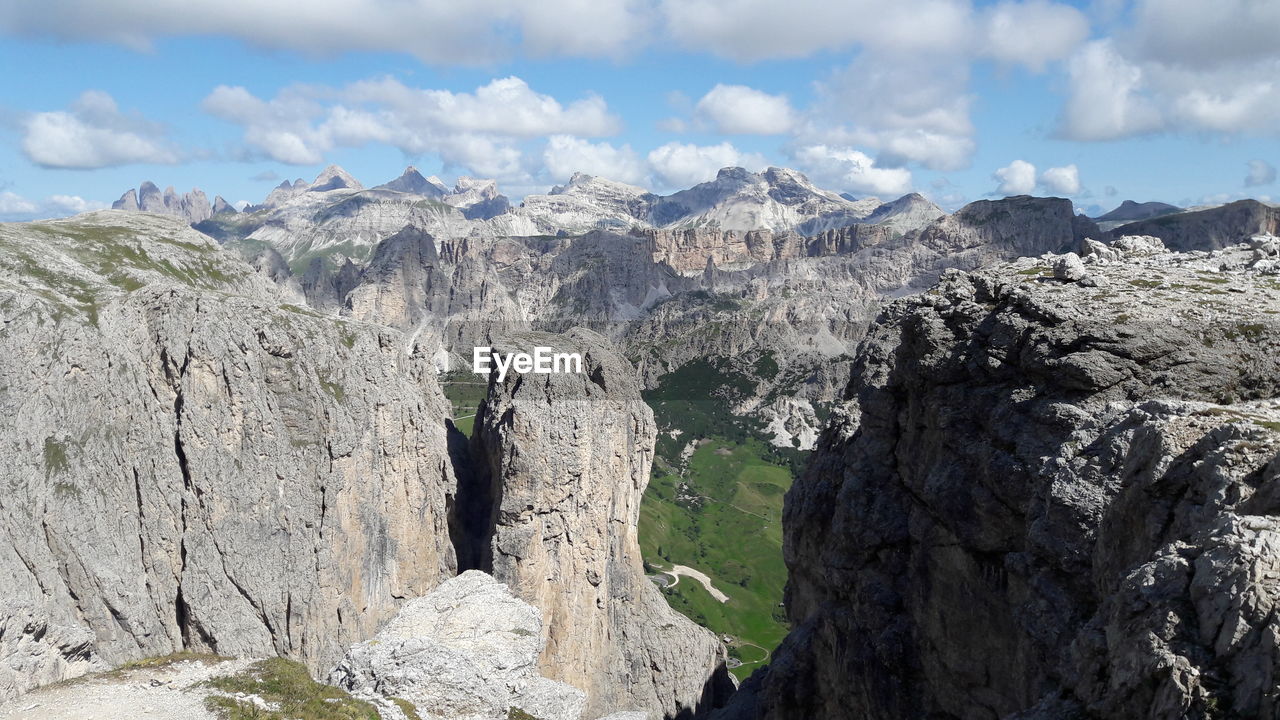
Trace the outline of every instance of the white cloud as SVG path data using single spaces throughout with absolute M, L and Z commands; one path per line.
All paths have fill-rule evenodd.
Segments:
M 32 214 L 38 212 L 38 206 L 25 198 L 17 194 L 10 191 L 0 191 L 0 216 L 15 216 Z
M 1139 0 L 1132 13 L 1132 24 L 1119 30 L 1113 37 L 1086 44 L 1070 61 L 1071 81 L 1061 131 L 1066 138 L 1081 140 L 1108 140 L 1157 131 L 1280 135 L 1280 44 L 1274 40 L 1280 24 L 1280 3 L 1252 0 L 1226 0 L 1209 4 L 1196 0 Z
M 55 194 L 46 199 L 45 206 L 60 213 L 71 214 L 77 214 L 94 210 L 103 209 L 107 207 L 105 203 L 90 201 L 78 196 Z
M 1202 0 L 1139 0 L 1134 9 L 1133 45 L 1139 57 L 1170 65 L 1209 68 L 1235 63 L 1250 63 L 1258 60 L 1275 59 L 1280 50 L 1277 46 L 1276 35 L 1280 25 L 1280 4 L 1270 0 L 1216 0 L 1208 4 Z
M 1049 62 L 1064 59 L 1089 36 L 1089 24 L 1084 14 L 1071 6 L 1040 0 L 1019 3 L 1006 1 L 987 9 L 983 19 L 985 41 L 980 53 L 1002 62 L 1022 64 L 1036 71 L 1042 70 Z
M 1072 164 L 1062 167 L 1049 168 L 1040 175 L 1040 184 L 1052 194 L 1068 196 L 1073 196 L 1079 194 L 1081 187 L 1077 165 Z
M 857 45 L 906 52 L 946 52 L 963 48 L 968 45 L 972 11 L 967 0 L 846 0 L 838 3 L 825 0 L 793 0 L 785 3 L 762 0 L 661 0 L 661 11 L 667 33 L 686 47 L 742 61 L 804 57 L 822 50 L 843 50 Z
M 1108 140 L 1158 130 L 1163 123 L 1160 113 L 1142 93 L 1144 74 L 1142 69 L 1121 56 L 1110 39 L 1088 43 L 1069 62 L 1069 95 L 1062 123 L 1062 132 L 1067 138 L 1077 140 Z
M 1036 184 L 1036 169 L 1034 165 L 1018 158 L 1007 166 L 994 171 L 993 178 L 1000 182 L 995 193 L 1004 196 L 1029 194 L 1034 191 Z
M 31 201 L 20 195 L 9 191 L 0 191 L 0 219 L 7 221 L 21 221 L 41 218 L 60 217 L 106 208 L 104 203 L 86 200 L 78 196 L 54 195 L 39 202 Z
M 519 77 L 507 77 L 493 80 L 472 93 L 456 93 L 445 90 L 425 90 L 409 88 L 393 78 L 361 81 L 349 86 L 340 94 L 340 98 L 351 102 L 371 104 L 394 111 L 414 125 L 456 131 L 492 133 L 522 137 L 532 137 L 556 133 L 564 133 L 582 136 L 601 136 L 616 133 L 621 127 L 620 120 L 609 113 L 605 100 L 594 95 L 564 105 L 551 96 L 535 92 Z
M 48 0 L 40 4 L 6 3 L 0 6 L 0 29 L 17 34 L 80 40 L 102 40 L 144 49 L 161 37 L 223 35 L 237 37 L 256 47 L 293 50 L 326 56 L 345 51 L 406 52 L 430 64 L 488 63 L 519 53 L 537 56 L 620 56 L 640 45 L 653 11 L 648 3 L 635 0 L 544 0 L 535 4 L 510 0 L 470 0 L 464 3 L 382 0 L 134 0 Z
M 1277 178 L 1277 171 L 1275 167 L 1264 160 L 1256 159 L 1248 162 L 1249 171 L 1244 181 L 1245 187 L 1253 187 L 1269 185 L 1275 182 Z
M 772 95 L 746 86 L 718 84 L 697 103 L 695 111 L 697 117 L 711 126 L 715 132 L 730 134 L 782 134 L 790 130 L 795 122 L 794 113 L 787 98 L 781 95 Z
M 646 167 L 640 156 L 627 144 L 619 148 L 607 143 L 595 143 L 568 135 L 557 135 L 549 138 L 543 157 L 545 170 L 555 181 L 564 181 L 577 171 L 621 182 L 636 184 L 646 182 Z
M 930 57 L 885 57 L 864 52 L 849 66 L 835 73 L 818 87 L 819 98 L 800 140 L 812 144 L 866 147 L 880 154 L 879 162 L 886 165 L 918 164 L 936 170 L 955 170 L 968 166 L 975 147 L 970 112 L 972 99 L 968 91 L 968 65 L 962 62 Z
M 87 169 L 138 163 L 172 164 L 180 161 L 179 153 L 164 138 L 164 129 L 135 114 L 122 113 L 111 96 L 104 92 L 92 90 L 83 93 L 67 111 L 36 112 L 25 120 L 22 148 L 28 159 L 41 166 L 52 168 Z
M 744 154 L 728 142 L 707 146 L 672 142 L 655 149 L 648 154 L 647 159 L 655 180 L 659 186 L 667 188 L 682 188 L 714 179 L 721 168 L 732 166 L 741 166 L 751 170 L 760 170 L 768 164 L 764 157 L 752 153 Z
M 1032 194 L 1038 186 L 1050 194 L 1072 196 L 1079 194 L 1081 187 L 1078 168 L 1074 164 L 1046 169 L 1038 175 L 1036 165 L 1018 158 L 1007 166 L 997 169 L 992 176 L 999 183 L 995 191 L 996 195 L 1007 196 Z
M 792 157 L 799 167 L 820 183 L 861 194 L 872 194 L 882 196 L 899 196 L 910 192 L 912 185 L 912 173 L 904 168 L 887 168 L 877 167 L 873 159 L 858 150 L 846 147 L 831 147 L 821 144 L 798 147 Z
M 243 141 L 251 153 L 289 164 L 318 164 L 334 147 L 358 147 L 373 143 L 391 145 L 410 155 L 437 152 L 448 166 L 464 168 L 474 174 L 503 179 L 526 179 L 530 170 L 519 141 L 555 135 L 591 137 L 612 134 L 620 128 L 620 122 L 597 95 L 564 104 L 553 97 L 533 91 L 522 79 L 511 77 L 494 80 L 470 93 L 411 88 L 392 78 L 370 79 L 339 88 L 297 85 L 285 89 L 269 100 L 259 99 L 242 87 L 219 86 L 202 102 L 208 113 L 243 127 Z

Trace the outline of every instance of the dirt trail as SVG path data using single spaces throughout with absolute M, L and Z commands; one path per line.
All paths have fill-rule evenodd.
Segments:
M 217 720 L 217 716 L 205 709 L 204 700 L 210 692 L 196 686 L 210 678 L 237 674 L 256 661 L 250 659 L 238 659 L 214 663 L 183 661 L 166 667 L 133 670 L 90 676 L 37 690 L 0 705 L 0 720 Z
M 711 578 L 704 573 L 695 569 L 686 566 L 675 564 L 668 573 L 677 576 L 683 575 L 691 578 L 697 581 L 717 600 L 722 603 L 728 603 L 729 597 L 718 589 L 712 583 Z

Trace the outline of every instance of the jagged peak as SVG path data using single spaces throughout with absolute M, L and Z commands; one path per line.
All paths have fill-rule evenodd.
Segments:
M 335 164 L 331 164 L 322 171 L 311 184 L 308 190 L 318 192 L 340 189 L 362 190 L 364 186 L 344 169 Z
M 429 179 L 423 176 L 415 166 L 409 164 L 399 177 L 376 187 L 382 189 L 419 195 L 424 195 L 437 198 L 448 193 L 448 188 L 433 176 Z
M 637 186 L 581 172 L 575 172 L 566 184 L 553 187 L 547 194 L 552 195 L 570 194 L 579 191 L 589 193 L 596 191 L 600 191 L 633 195 L 641 195 L 650 194 L 647 189 Z
M 455 184 L 455 192 L 460 193 L 472 190 L 478 190 L 497 189 L 497 181 L 493 179 L 477 178 L 469 176 L 459 176 Z
M 797 183 L 809 187 L 813 187 L 812 183 L 806 175 L 796 170 L 783 167 L 770 166 L 759 175 L 772 184 L 776 184 L 783 181 Z

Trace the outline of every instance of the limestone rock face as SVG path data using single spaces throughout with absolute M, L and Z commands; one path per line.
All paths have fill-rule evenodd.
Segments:
M 171 186 L 162 193 L 150 180 L 142 183 L 138 191 L 131 189 L 112 204 L 112 209 L 147 212 L 174 216 L 183 218 L 190 223 L 196 223 L 207 219 L 217 212 L 216 208 L 212 207 L 203 191 L 196 189 L 179 196 Z
M 1186 211 L 1157 218 L 1128 223 L 1112 230 L 1111 234 L 1116 238 L 1127 235 L 1144 235 L 1157 237 L 1169 248 L 1182 251 L 1219 249 L 1247 241 L 1254 234 L 1280 233 L 1280 207 L 1250 199 L 1244 199 L 1216 207 L 1195 211 Z
M 788 493 L 784 515 L 788 613 L 794 628 L 767 669 L 747 681 L 725 718 L 1092 718 L 1277 717 L 1280 713 L 1280 629 L 1275 612 L 1280 594 L 1280 286 L 1257 270 L 1258 259 L 1246 245 L 1210 254 L 1154 252 L 1150 243 L 1133 241 L 1110 258 L 1092 252 L 1085 261 L 1090 275 L 1105 279 L 1103 289 L 1046 276 L 1053 258 L 1018 262 L 970 274 L 947 272 L 933 291 L 888 306 L 859 349 L 845 407 L 824 432 L 808 471 Z
M 457 567 L 446 520 L 455 486 L 442 419 L 449 413 L 426 359 L 404 355 L 402 336 L 389 329 L 323 317 L 303 308 L 279 304 L 272 281 L 180 220 L 104 211 L 61 222 L 0 225 L 0 413 L 7 419 L 0 439 L 0 588 L 0 697 L 125 661 L 188 649 L 244 656 L 284 655 L 306 661 L 315 669 L 331 667 L 350 644 L 366 639 L 408 599 L 426 593 Z
M 513 708 L 543 720 L 579 720 L 586 697 L 581 690 L 538 676 L 536 662 L 543 643 L 541 632 L 542 619 L 538 609 L 514 597 L 506 587 L 481 571 L 471 570 L 448 580 L 424 597 L 411 600 L 370 640 L 354 646 L 329 675 L 329 682 L 380 705 L 386 715 L 397 712 L 388 698 L 401 698 L 415 705 L 421 717 L 444 720 L 505 720 Z
M 477 417 L 471 456 L 484 498 L 459 498 L 465 513 L 469 508 L 490 533 L 475 540 L 482 544 L 481 563 L 543 613 L 546 646 L 538 662 L 543 675 L 585 690 L 591 718 L 619 710 L 643 709 L 656 716 L 696 716 L 716 705 L 731 686 L 725 670 L 723 652 L 715 636 L 673 611 L 645 575 L 636 536 L 641 495 L 648 481 L 655 437 L 653 414 L 642 401 L 632 368 L 599 335 L 576 329 L 563 336 L 528 333 L 494 344 L 500 352 L 544 346 L 582 354 L 581 373 L 553 374 L 509 373 L 502 383 L 492 376 L 489 394 Z

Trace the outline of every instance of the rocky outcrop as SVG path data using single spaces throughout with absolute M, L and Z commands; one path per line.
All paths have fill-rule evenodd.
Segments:
M 130 189 L 112 204 L 112 209 L 147 212 L 175 216 L 185 219 L 189 223 L 198 223 L 211 217 L 215 212 L 204 193 L 198 188 L 179 196 L 172 186 L 168 187 L 162 194 L 156 185 L 148 181 L 143 183 L 137 191 Z
M 1128 235 L 1144 235 L 1158 237 L 1171 249 L 1185 251 L 1218 249 L 1244 242 L 1256 234 L 1280 234 L 1280 207 L 1246 199 L 1203 210 L 1182 212 L 1126 224 L 1111 232 L 1117 237 Z
M 459 177 L 452 192 L 442 197 L 445 203 L 460 210 L 468 220 L 486 220 L 507 212 L 511 206 L 508 198 L 499 192 L 496 181 L 466 177 Z
M 1056 277 L 1049 260 L 1026 260 L 971 274 L 947 272 L 935 290 L 889 305 L 860 348 L 844 409 L 827 428 L 807 472 L 788 493 L 784 518 L 788 613 L 794 628 L 767 669 L 747 681 L 726 718 L 1159 718 L 1277 717 L 1280 701 L 1274 670 L 1280 658 L 1277 574 L 1280 562 L 1280 285 L 1258 271 L 1268 261 L 1246 246 L 1208 255 L 1164 253 L 1151 241 L 1137 239 L 1100 252 L 1096 242 Z
M 228 214 L 233 215 L 239 212 L 236 208 L 226 201 L 221 195 L 215 197 L 212 207 L 212 215 Z
M 500 352 L 544 346 L 581 355 L 581 372 L 554 374 L 509 374 L 501 383 L 493 375 L 488 397 L 477 416 L 471 451 L 478 497 L 459 497 L 459 508 L 477 521 L 480 563 L 542 612 L 546 646 L 538 662 L 542 674 L 586 691 L 589 717 L 619 710 L 643 709 L 655 716 L 694 717 L 718 704 L 730 688 L 722 649 L 714 636 L 672 610 L 645 575 L 636 536 L 640 499 L 649 478 L 655 433 L 652 413 L 641 399 L 632 368 L 598 335 L 578 329 L 564 336 L 525 334 L 494 343 Z
M 521 712 L 541 720 L 579 720 L 586 699 L 583 691 L 538 675 L 536 662 L 543 645 L 542 618 L 537 608 L 514 597 L 506 587 L 481 571 L 471 570 L 446 581 L 426 596 L 411 600 L 371 639 L 353 647 L 329 675 L 329 683 L 350 691 L 354 696 L 375 703 L 386 720 L 405 717 L 392 698 L 410 702 L 424 720 L 500 720 Z
M 304 660 L 315 670 L 330 668 L 350 644 L 369 638 L 409 598 L 424 594 L 456 570 L 447 521 L 455 489 L 443 422 L 449 411 L 426 359 L 406 355 L 400 334 L 385 328 L 322 317 L 304 308 L 279 304 L 273 283 L 175 218 L 103 212 L 58 222 L 0 226 L 0 412 L 9 420 L 0 436 L 0 475 L 6 479 L 0 514 L 0 698 L 96 668 L 186 649 L 245 656 L 283 655 Z

